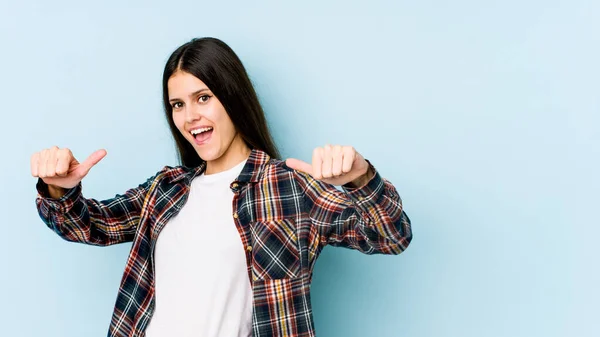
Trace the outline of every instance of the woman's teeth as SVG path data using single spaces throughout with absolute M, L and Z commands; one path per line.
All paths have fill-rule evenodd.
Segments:
M 191 131 L 191 134 L 195 136 L 201 133 L 212 130 L 214 128 L 210 127 L 205 127 L 207 128 L 196 129 Z

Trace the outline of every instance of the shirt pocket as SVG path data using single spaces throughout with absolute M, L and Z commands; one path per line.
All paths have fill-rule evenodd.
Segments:
M 260 221 L 253 223 L 251 226 L 253 246 L 252 253 L 252 275 L 254 280 L 282 279 L 289 278 L 296 278 L 300 272 L 300 253 L 295 223 L 292 219 L 277 219 L 279 220 Z

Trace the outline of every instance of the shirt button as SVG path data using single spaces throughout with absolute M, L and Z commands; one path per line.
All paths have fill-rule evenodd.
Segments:
M 247 246 L 246 249 L 248 252 L 251 252 L 253 248 L 252 246 Z
M 236 211 L 233 215 L 233 216 L 236 220 L 238 218 L 238 214 Z

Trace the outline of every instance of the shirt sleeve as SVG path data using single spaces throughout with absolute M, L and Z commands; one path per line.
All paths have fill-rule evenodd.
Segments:
M 39 178 L 36 185 L 37 191 L 36 204 L 39 215 L 46 225 L 64 239 L 68 241 L 101 246 L 105 246 L 132 241 L 138 224 L 146 196 L 161 172 L 159 172 L 144 183 L 112 198 L 104 200 L 88 199 L 83 196 L 81 183 L 69 190 L 59 199 L 51 198 L 48 193 L 48 186 Z
M 412 239 L 411 221 L 403 210 L 402 201 L 395 187 L 387 180 L 382 177 L 369 161 L 370 169 L 373 173 L 372 177 L 364 186 L 356 188 L 342 186 L 343 191 L 338 190 L 335 186 L 316 180 L 309 175 L 296 171 L 304 192 L 305 207 L 313 225 L 316 226 L 321 236 L 322 245 L 326 244 L 358 250 L 366 254 L 399 254 L 407 248 Z

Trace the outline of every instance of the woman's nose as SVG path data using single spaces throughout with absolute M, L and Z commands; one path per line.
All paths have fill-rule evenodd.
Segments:
M 201 115 L 197 107 L 192 105 L 190 107 L 189 105 L 185 111 L 185 118 L 187 123 L 190 123 L 199 119 L 200 119 Z

